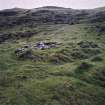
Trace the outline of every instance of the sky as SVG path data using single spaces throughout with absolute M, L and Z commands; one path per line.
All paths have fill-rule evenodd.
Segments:
M 40 7 L 45 6 L 57 6 L 70 8 L 79 9 L 90 9 L 94 8 L 101 7 L 105 6 L 105 0 L 0 0 L 0 10 L 4 9 L 15 8 L 15 7 L 20 8 L 25 8 L 27 9 Z

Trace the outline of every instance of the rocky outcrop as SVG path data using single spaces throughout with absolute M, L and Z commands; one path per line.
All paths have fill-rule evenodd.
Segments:
M 28 38 L 34 35 L 35 33 L 36 35 L 36 32 L 26 31 L 27 32 L 23 32 L 9 33 L 1 33 L 0 36 L 0 43 L 4 42 L 11 39 L 11 40 L 14 39 L 27 38 Z
M 77 44 L 82 48 L 99 48 L 99 47 L 96 43 L 87 41 L 82 41 Z

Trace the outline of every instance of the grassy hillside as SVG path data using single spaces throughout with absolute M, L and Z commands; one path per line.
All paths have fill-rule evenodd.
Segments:
M 96 23 L 92 24 L 83 24 L 69 25 L 65 24 L 45 25 L 38 25 L 31 27 L 16 26 L 12 28 L 4 28 L 0 30 L 1 33 L 18 33 L 16 34 L 12 34 L 12 37 L 8 39 L 0 44 L 0 105 L 104 105 L 105 103 L 105 59 L 105 31 L 104 29 L 105 25 L 104 23 Z M 35 45 L 39 41 L 54 42 L 59 43 L 58 47 L 42 50 L 33 48 L 29 49 L 35 57 L 34 60 L 26 57 L 19 57 L 14 54 L 15 50 L 29 44 Z M 36 32 L 30 37 L 21 37 L 20 33 L 26 32 Z M 15 38 L 18 37 L 20 38 Z

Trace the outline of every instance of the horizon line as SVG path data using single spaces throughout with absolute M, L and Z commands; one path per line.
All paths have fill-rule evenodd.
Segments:
M 93 9 L 104 8 L 105 6 L 101 6 L 90 8 L 74 8 L 68 7 L 58 6 L 54 5 L 56 6 L 52 5 L 47 5 L 49 6 L 45 5 L 47 6 L 40 6 L 33 8 L 24 8 L 16 6 L 9 8 L 0 9 L 0 11 L 3 10 L 16 9 L 16 8 L 19 9 L 28 9 L 28 10 L 40 8 L 49 7 L 53 7 L 64 8 L 67 9 L 65 8 L 70 9 L 83 10 L 89 10 Z

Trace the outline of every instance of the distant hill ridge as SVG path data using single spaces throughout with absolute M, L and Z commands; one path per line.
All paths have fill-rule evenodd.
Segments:
M 68 8 L 52 6 L 44 6 L 46 7 L 42 7 L 31 9 L 27 9 L 17 8 L 1 10 L 0 13 L 0 27 L 14 26 L 19 25 L 27 25 L 40 24 L 44 24 L 42 23 L 47 24 L 75 24 L 85 22 L 93 22 L 91 23 L 98 22 L 104 22 L 105 20 L 105 7 L 97 8 L 88 10 L 86 9 L 82 9 L 80 10 Z

